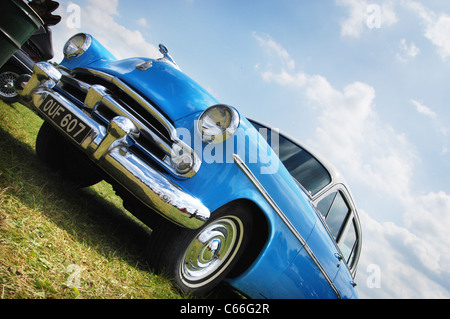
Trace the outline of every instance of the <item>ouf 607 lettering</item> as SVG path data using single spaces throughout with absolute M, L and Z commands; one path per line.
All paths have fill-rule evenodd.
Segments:
M 50 97 L 42 103 L 40 108 L 49 119 L 67 133 L 79 143 L 81 143 L 87 135 L 90 130 L 87 125 L 80 120 L 73 114 L 57 102 L 57 101 Z

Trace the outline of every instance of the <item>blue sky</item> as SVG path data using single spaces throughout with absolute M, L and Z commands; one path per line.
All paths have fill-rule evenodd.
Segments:
M 364 236 L 363 252 L 357 278 L 360 293 L 363 298 L 423 298 L 450 297 L 450 240 L 446 232 L 450 224 L 450 138 L 450 111 L 448 107 L 450 74 L 450 3 L 443 1 L 395 0 L 240 0 L 175 0 L 167 1 L 81 0 L 77 1 L 61 1 L 60 13 L 65 19 L 53 29 L 56 61 L 62 59 L 61 48 L 68 37 L 78 32 L 90 32 L 119 58 L 138 56 L 158 57 L 157 44 L 164 43 L 183 71 L 206 88 L 222 102 L 235 106 L 245 115 L 278 127 L 311 147 L 330 161 L 342 172 L 351 187 L 361 214 Z

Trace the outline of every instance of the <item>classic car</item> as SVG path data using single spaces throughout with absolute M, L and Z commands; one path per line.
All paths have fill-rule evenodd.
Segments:
M 42 62 L 35 64 L 32 76 L 22 75 L 14 85 L 23 102 L 45 119 L 37 138 L 36 153 L 41 160 L 75 186 L 86 187 L 104 179 L 112 184 L 117 194 L 123 198 L 124 206 L 152 229 L 147 251 L 148 261 L 154 270 L 167 274 L 181 291 L 203 296 L 223 280 L 249 298 L 358 298 L 354 280 L 361 248 L 361 229 L 356 207 L 348 187 L 341 175 L 331 166 L 293 139 L 266 125 L 248 119 L 234 107 L 221 103 L 182 71 L 164 45 L 160 45 L 161 58 L 133 58 L 118 60 L 91 35 L 80 33 L 70 38 L 64 48 L 64 60 L 58 65 Z

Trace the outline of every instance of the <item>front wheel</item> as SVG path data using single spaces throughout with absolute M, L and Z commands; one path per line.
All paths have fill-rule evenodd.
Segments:
M 3 66 L 0 72 L 0 100 L 10 104 L 18 102 L 20 98 L 14 88 L 14 82 L 19 76 L 19 75 L 23 73 L 19 69 L 14 66 L 6 64 L 8 65 Z
M 149 260 L 156 270 L 163 273 L 173 280 L 181 291 L 195 295 L 202 296 L 210 291 L 226 277 L 238 262 L 247 247 L 251 237 L 252 225 L 249 211 L 235 204 L 231 204 L 213 213 L 210 221 L 204 226 L 198 230 L 188 230 L 165 222 L 155 228 L 150 240 Z
M 57 132 L 48 122 L 44 122 L 39 131 L 36 141 L 36 154 L 39 160 L 52 170 L 57 173 L 72 186 L 76 188 L 82 188 L 90 186 L 102 181 L 102 175 L 84 154 Z

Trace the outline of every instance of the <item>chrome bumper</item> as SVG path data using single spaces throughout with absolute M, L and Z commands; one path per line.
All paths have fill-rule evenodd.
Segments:
M 37 112 L 70 140 L 73 140 L 67 133 L 51 120 L 53 119 L 40 109 L 41 104 L 50 96 L 60 104 L 90 127 L 90 133 L 80 144 L 74 143 L 84 152 L 106 173 L 130 192 L 143 203 L 171 221 L 186 228 L 196 229 L 202 226 L 210 217 L 210 211 L 196 198 L 182 189 L 176 184 L 134 154 L 130 148 L 132 139 L 139 134 L 139 129 L 131 120 L 124 116 L 118 116 L 111 120 L 107 128 L 92 119 L 89 115 L 63 96 L 52 89 L 61 78 L 61 73 L 49 63 L 37 63 L 34 68 L 32 76 L 21 83 L 16 83 L 16 90 L 22 98 L 22 102 L 33 110 Z

